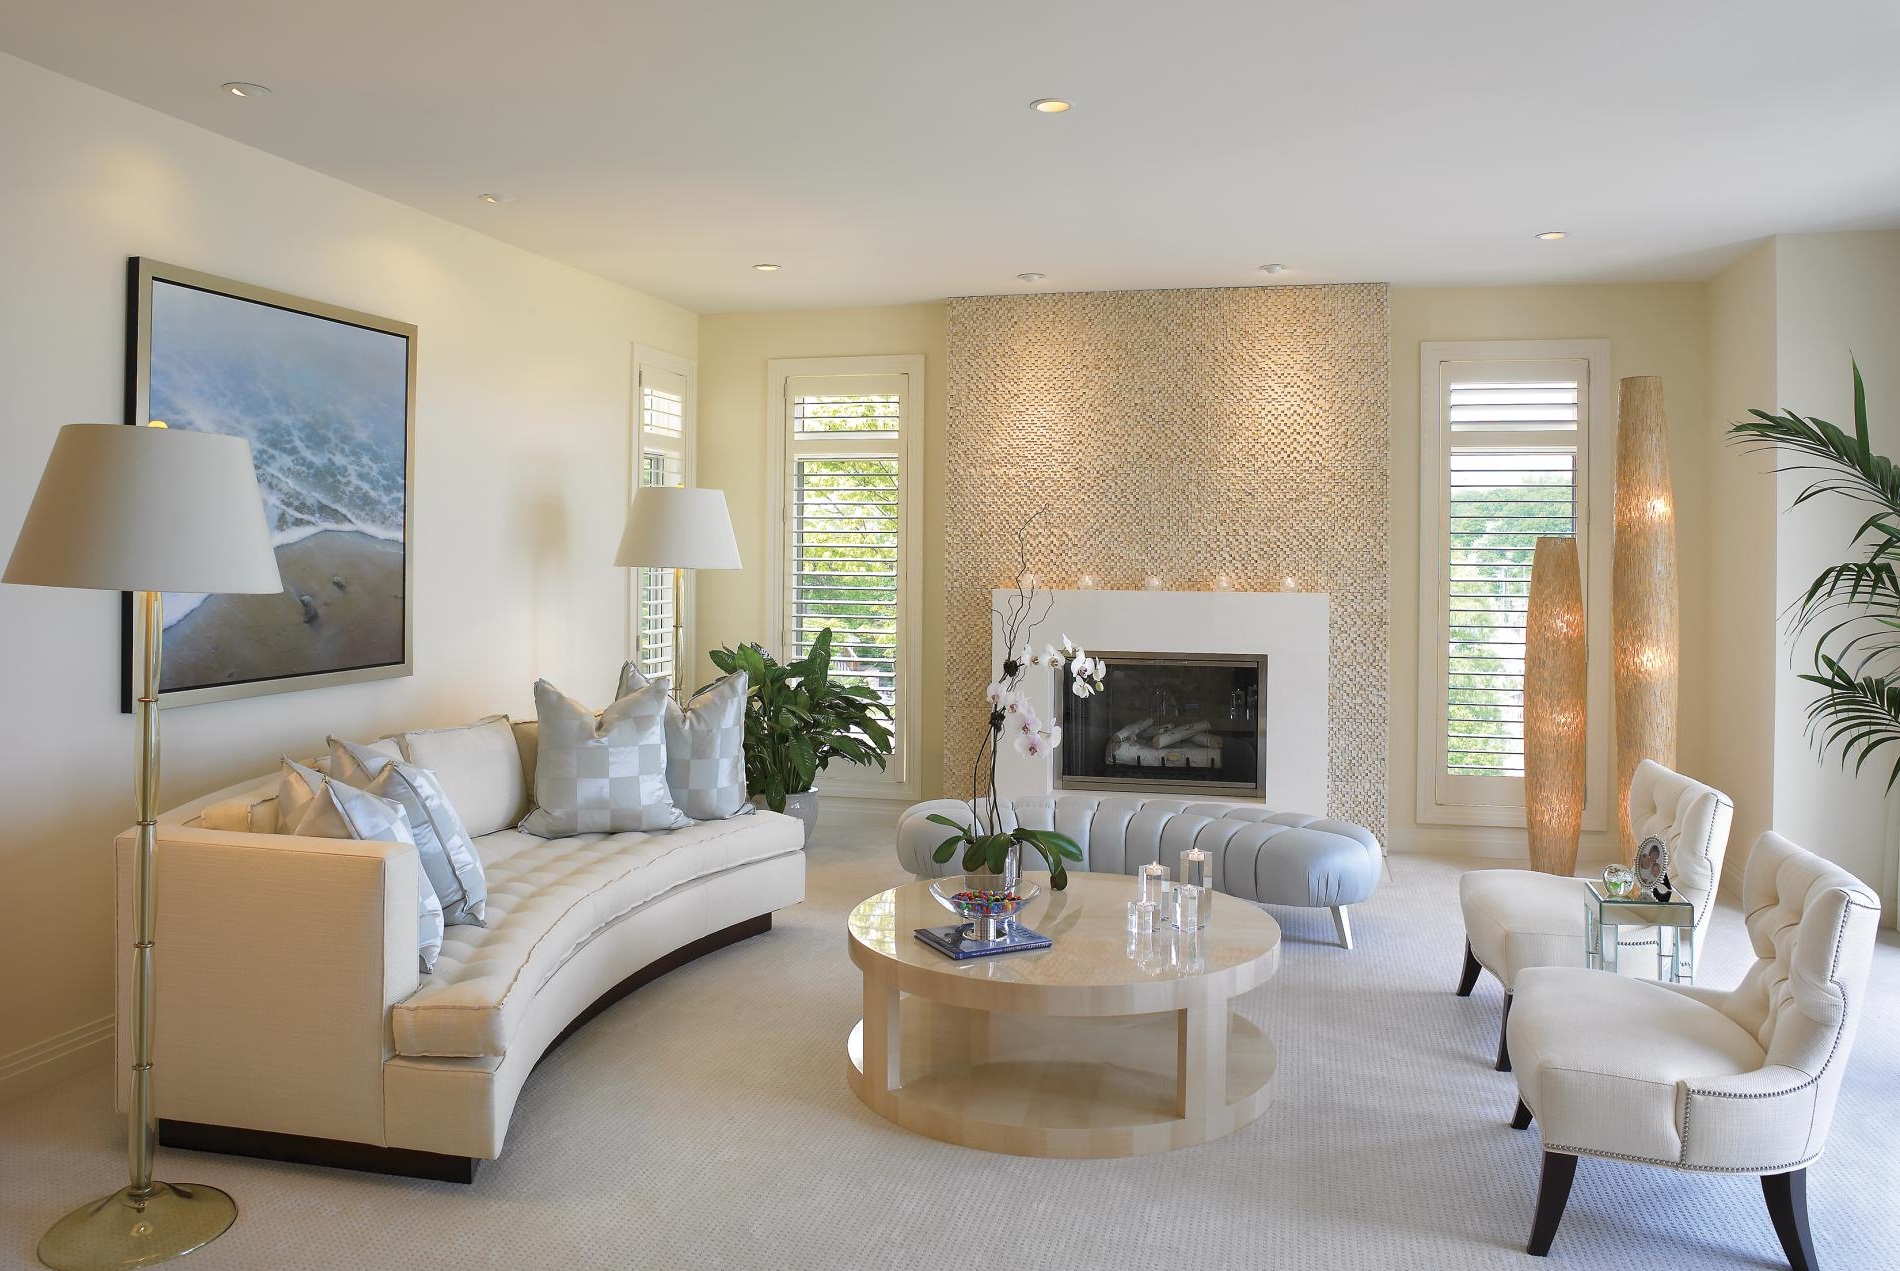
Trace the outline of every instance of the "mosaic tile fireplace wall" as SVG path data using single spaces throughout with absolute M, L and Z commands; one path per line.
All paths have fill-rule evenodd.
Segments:
M 1385 834 L 1387 797 L 1389 309 L 1383 284 L 1088 293 L 958 299 L 949 303 L 945 575 L 947 631 L 945 773 L 953 794 L 968 794 L 966 765 L 984 726 L 980 690 L 989 677 L 989 590 L 1015 578 L 1017 525 L 1029 520 L 1029 567 L 1054 587 L 1071 587 L 1086 573 L 1110 588 L 1137 588 L 1152 574 L 1173 590 L 1204 588 L 1222 573 L 1240 590 L 1276 590 L 1284 581 L 1331 594 L 1330 812 Z

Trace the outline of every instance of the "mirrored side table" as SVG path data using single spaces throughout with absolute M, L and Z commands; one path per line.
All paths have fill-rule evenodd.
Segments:
M 1642 895 L 1623 898 L 1608 896 L 1600 880 L 1586 879 L 1591 894 L 1585 903 L 1585 938 L 1587 967 L 1614 972 L 1618 970 L 1618 932 L 1621 927 L 1653 927 L 1657 929 L 1659 978 L 1679 983 L 1693 983 L 1695 951 L 1694 906 L 1682 897 L 1660 902 Z

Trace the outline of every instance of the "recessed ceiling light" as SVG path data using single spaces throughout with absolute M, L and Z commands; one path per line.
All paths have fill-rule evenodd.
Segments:
M 1072 104 L 1067 100 L 1055 98 L 1043 98 L 1030 102 L 1030 107 L 1040 113 L 1051 114 L 1065 113 L 1071 109 Z
M 1541 241 L 1551 242 L 1563 240 L 1568 236 L 1566 231 L 1556 230 L 1551 230 L 1538 233 L 1534 236 Z
M 1045 280 L 1046 275 L 1040 272 L 1030 271 L 1017 274 L 1018 279 L 1026 283 L 1038 283 Z
M 1259 267 L 1260 271 L 1270 275 L 1276 275 L 1284 272 L 1286 268 L 1284 264 L 1276 262 L 1265 264 Z
M 499 205 L 508 203 L 513 201 L 513 196 L 501 193 L 490 192 L 479 195 L 480 201 L 492 205 Z
M 221 90 L 232 96 L 242 98 L 256 98 L 270 95 L 271 91 L 268 87 L 254 83 L 238 81 L 222 83 Z
M 780 271 L 782 267 L 774 263 L 759 263 L 752 266 L 755 271 L 768 273 Z

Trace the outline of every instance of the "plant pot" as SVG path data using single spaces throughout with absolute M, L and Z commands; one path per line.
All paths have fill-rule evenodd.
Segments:
M 808 845 L 818 818 L 818 794 L 814 791 L 787 794 L 784 810 L 784 814 L 795 818 L 801 822 L 804 832 L 804 842 Z

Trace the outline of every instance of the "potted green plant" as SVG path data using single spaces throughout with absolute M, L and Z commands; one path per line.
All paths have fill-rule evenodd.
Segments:
M 865 685 L 841 682 L 831 677 L 832 630 L 820 630 L 806 656 L 782 665 L 755 642 L 710 652 L 712 664 L 725 674 L 744 670 L 749 680 L 744 749 L 749 796 L 774 811 L 792 814 L 804 824 L 807 839 L 817 818 L 816 778 L 835 757 L 884 769 L 894 748 L 890 709 Z

